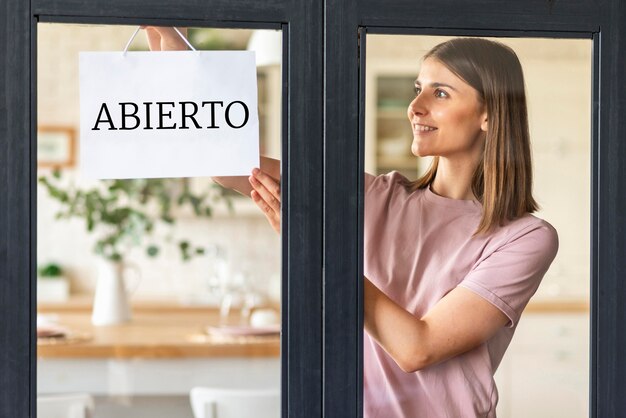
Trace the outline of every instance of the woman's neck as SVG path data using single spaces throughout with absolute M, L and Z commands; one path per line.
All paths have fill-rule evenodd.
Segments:
M 437 169 L 436 177 L 431 185 L 431 189 L 435 194 L 452 199 L 465 200 L 477 200 L 472 191 L 472 178 L 477 164 L 473 161 L 465 161 L 453 160 L 448 158 L 440 157 Z

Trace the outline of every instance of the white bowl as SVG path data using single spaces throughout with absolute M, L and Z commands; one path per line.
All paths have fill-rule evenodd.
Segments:
M 250 325 L 253 327 L 265 327 L 280 324 L 280 319 L 279 314 L 273 309 L 258 309 L 253 311 L 250 318 Z

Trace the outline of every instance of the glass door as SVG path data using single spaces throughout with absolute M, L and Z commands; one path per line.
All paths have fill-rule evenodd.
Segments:
M 8 58 L 1 74 L 10 88 L 4 96 L 13 108 L 27 111 L 3 116 L 10 127 L 4 136 L 12 179 L 5 191 L 12 201 L 3 200 L 3 231 L 16 231 L 10 252 L 2 251 L 1 276 L 7 288 L 2 335 L 12 335 L 3 348 L 8 360 L 1 363 L 3 392 L 0 415 L 36 417 L 39 401 L 65 400 L 78 391 L 78 409 L 116 416 L 148 415 L 191 416 L 215 409 L 205 392 L 203 405 L 194 413 L 192 387 L 211 387 L 245 396 L 276 416 L 319 416 L 320 405 L 322 345 L 319 302 L 322 289 L 320 254 L 322 173 L 321 138 L 322 98 L 312 99 L 322 83 L 322 30 L 313 24 L 322 14 L 313 4 L 295 6 L 281 1 L 268 8 L 251 3 L 213 2 L 209 6 L 189 3 L 176 6 L 119 2 L 82 5 L 43 1 L 11 4 L 16 13 L 6 17 L 19 26 L 6 40 L 15 46 L 16 55 Z M 197 49 L 257 49 L 261 152 L 276 162 L 260 169 L 271 172 L 278 197 L 275 211 L 280 223 L 271 226 L 255 203 L 215 187 L 209 179 L 140 179 L 136 182 L 84 182 L 77 168 L 80 140 L 77 130 L 77 51 L 121 51 L 138 25 L 186 28 L 190 43 Z M 95 324 L 92 303 L 100 277 L 98 259 L 128 260 L 128 268 L 108 268 L 110 278 L 123 269 L 129 285 L 137 285 L 129 302 L 131 313 L 123 324 Z M 252 35 L 270 31 L 273 60 L 261 62 L 260 40 Z M 106 220 L 131 215 L 122 229 Z M 113 233 L 130 234 L 124 243 L 113 240 Z M 129 47 L 147 49 L 147 43 L 137 39 Z M 37 315 L 48 328 L 37 335 Z M 239 399 L 234 407 L 252 407 Z M 252 185 L 246 175 L 239 184 Z M 140 274 L 130 266 L 131 262 L 138 263 Z M 104 214 L 106 204 L 114 213 Z M 91 215 L 77 213 L 86 208 Z
M 211 178 L 204 177 L 89 180 L 83 169 L 89 170 L 80 148 L 88 146 L 81 136 L 79 108 L 79 53 L 122 50 L 138 27 L 134 26 L 42 23 L 38 25 L 38 62 L 37 331 L 37 397 L 40 417 L 79 407 L 98 417 L 204 417 L 207 410 L 246 414 L 246 408 L 275 417 L 280 416 L 280 375 L 281 254 L 279 230 L 274 230 L 249 195 L 251 186 L 248 176 Z M 192 47 L 200 51 L 255 49 L 261 60 L 257 69 L 260 166 L 271 183 L 280 185 L 281 115 L 281 31 L 187 27 L 182 30 Z M 159 50 L 165 40 L 188 48 L 171 28 L 146 28 L 133 39 L 128 52 Z M 224 112 L 216 104 L 211 120 L 199 112 L 189 123 L 214 127 L 241 124 L 241 116 Z M 154 93 L 154 101 L 166 101 L 167 94 Z M 118 110 L 109 104 L 112 121 L 116 121 Z M 161 115 L 152 111 L 150 115 L 155 124 Z M 173 116 L 166 124 L 176 126 Z M 177 142 L 175 130 L 170 139 Z
M 514 417 L 588 417 L 589 367 L 589 265 L 592 47 L 591 40 L 461 37 L 368 34 L 366 39 L 365 96 L 365 163 L 364 275 L 376 289 L 365 288 L 364 401 L 365 417 L 382 413 L 418 416 L 423 413 L 456 415 L 469 414 Z M 493 146 L 512 147 L 492 132 L 505 126 L 485 124 L 486 130 L 467 130 L 458 120 L 469 120 L 473 95 L 481 105 L 493 109 L 489 119 L 501 121 L 497 106 L 487 103 L 497 95 L 498 72 L 489 73 L 488 51 L 514 53 L 520 63 L 519 81 L 512 79 L 502 87 L 528 105 L 516 110 L 529 135 L 507 133 L 517 141 L 528 141 L 528 155 L 520 148 L 504 166 L 519 168 L 527 160 L 533 182 L 532 195 L 540 208 L 486 234 L 474 235 L 488 201 L 486 189 Z M 463 183 L 462 176 L 446 184 L 453 163 L 463 154 L 478 156 L 471 169 L 482 172 L 478 182 L 469 184 L 473 194 L 462 196 L 454 186 Z M 431 332 L 396 345 L 407 334 L 393 328 L 393 318 L 372 302 L 389 303 L 388 309 L 403 309 L 392 316 L 411 318 L 406 327 L 418 333 L 424 323 Z M 471 323 L 464 323 L 468 303 L 478 310 L 484 301 L 498 309 Z M 508 320 L 477 340 L 473 337 L 483 331 L 481 325 L 502 315 Z M 404 354 L 412 344 L 415 356 L 429 348 L 425 364 L 411 362 Z M 541 235 L 553 232 L 555 244 L 542 247 Z M 472 60 L 475 48 L 482 48 L 480 65 Z M 507 262 L 489 267 L 492 261 L 509 253 Z M 469 338 L 467 345 L 454 340 L 453 336 Z M 448 335 L 449 340 L 437 340 L 438 332 Z M 516 185 L 515 195 L 523 194 L 521 184 Z M 534 244 L 524 250 L 524 241 L 531 239 Z M 494 201 L 507 194 L 503 187 Z M 461 73 L 470 65 L 478 70 Z M 512 74 L 513 68 L 500 73 Z
M 420 178 L 431 166 L 430 153 L 411 148 L 416 134 L 408 120 L 409 104 L 416 99 L 414 80 L 420 76 L 421 58 L 436 44 L 419 44 L 428 38 L 473 37 L 494 39 L 510 46 L 519 55 L 527 82 L 530 140 L 527 154 L 534 160 L 534 192 L 542 209 L 536 215 L 561 229 L 558 255 L 541 276 L 545 278 L 529 300 L 512 342 L 489 348 L 484 365 L 493 369 L 485 376 L 464 380 L 461 387 L 473 389 L 476 382 L 487 381 L 486 396 L 469 400 L 462 405 L 485 410 L 492 414 L 514 416 L 528 412 L 538 391 L 525 392 L 517 388 L 530 386 L 529 379 L 544 379 L 544 369 L 530 365 L 538 362 L 553 371 L 547 380 L 563 383 L 562 392 L 541 407 L 567 408 L 569 414 L 615 417 L 623 382 L 614 374 L 625 367 L 615 347 L 624 347 L 625 341 L 615 330 L 625 312 L 616 302 L 621 294 L 617 269 L 624 266 L 613 250 L 624 243 L 609 224 L 619 212 L 618 201 L 623 203 L 623 183 L 609 179 L 619 174 L 611 168 L 620 142 L 615 134 L 625 129 L 616 114 L 610 116 L 614 102 L 610 92 L 617 88 L 619 76 L 605 65 L 617 65 L 622 54 L 604 38 L 618 39 L 606 29 L 624 17 L 607 18 L 617 10 L 617 2 L 600 6 L 589 1 L 561 7 L 552 2 L 510 8 L 510 3 L 450 1 L 438 4 L 395 2 L 382 5 L 357 0 L 340 4 L 326 14 L 326 55 L 334 60 L 326 63 L 326 211 L 327 227 L 325 309 L 327 376 L 324 404 L 329 408 L 339 407 L 346 416 L 423 416 L 456 415 L 437 404 L 407 413 L 401 403 L 416 393 L 399 384 L 407 373 L 413 375 L 428 361 L 428 355 L 410 355 L 416 362 L 394 361 L 394 347 L 379 344 L 385 336 L 368 340 L 368 273 L 378 272 L 381 288 L 398 275 L 415 285 L 417 278 L 399 272 L 399 262 L 410 253 L 409 245 L 392 245 L 381 238 L 391 223 L 398 222 L 395 236 L 411 236 L 412 227 L 397 220 L 403 210 L 398 201 L 379 201 L 380 214 L 368 210 L 368 188 L 376 182 L 391 189 Z M 457 249 L 449 240 L 427 254 L 441 258 L 441 266 L 432 271 L 435 278 L 446 265 L 459 281 L 465 276 L 451 260 Z M 476 207 L 473 198 L 434 186 L 429 197 L 442 203 L 451 198 Z M 559 136 L 549 131 L 553 121 L 540 122 L 551 114 L 567 135 Z M 397 305 L 406 294 L 397 288 L 382 294 Z M 512 336 L 515 318 L 502 315 L 504 332 Z M 400 318 L 381 325 L 381 333 L 399 329 Z M 436 295 L 435 289 L 405 287 L 424 297 Z M 429 134 L 437 129 L 433 119 L 416 128 Z M 405 313 L 425 308 L 412 302 L 401 308 Z M 433 400 L 452 392 L 440 390 L 426 396 Z M 373 351 L 380 355 L 377 369 L 371 367 Z M 392 369 L 399 373 L 385 380 L 380 373 Z M 550 336 L 527 341 L 529 332 Z M 435 216 L 452 215 L 453 208 L 441 209 Z M 583 87 L 575 99 L 571 81 Z M 370 57 L 370 42 L 380 49 Z M 501 389 L 497 406 L 493 401 L 497 388 Z M 492 386 L 488 375 L 498 369 Z M 558 179 L 548 171 L 557 168 Z M 487 290 L 483 295 L 497 301 Z M 411 265 L 417 272 L 420 260 Z M 579 105 L 582 113 L 570 111 Z M 611 183 L 620 197 L 613 196 Z M 400 333 L 407 338 L 415 333 Z M 378 270 L 371 263 L 379 261 Z

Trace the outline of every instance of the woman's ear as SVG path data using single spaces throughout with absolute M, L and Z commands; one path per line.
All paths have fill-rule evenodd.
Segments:
M 482 131 L 487 132 L 488 128 L 488 117 L 487 113 L 484 113 L 482 116 L 481 129 Z

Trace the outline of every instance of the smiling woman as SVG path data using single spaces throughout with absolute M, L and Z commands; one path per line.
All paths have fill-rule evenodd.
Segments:
M 412 151 L 416 157 L 434 156 L 431 168 L 414 183 L 396 172 L 376 177 L 365 175 L 364 258 L 365 289 L 364 396 L 365 416 L 369 418 L 388 416 L 391 410 L 399 417 L 494 416 L 498 398 L 493 376 L 512 337 L 522 312 L 558 252 L 557 231 L 547 222 L 531 215 L 536 207 L 531 195 L 523 192 L 530 189 L 528 133 L 521 66 L 514 52 L 500 43 L 476 38 L 459 38 L 437 45 L 426 54 L 415 85 L 417 94 L 408 107 L 408 115 L 413 131 Z M 505 76 L 498 70 L 504 60 L 515 69 Z M 510 199 L 522 190 L 520 199 Z
M 364 256 L 364 417 L 495 417 L 498 398 L 494 375 L 510 342 L 523 310 L 535 292 L 558 251 L 558 237 L 553 225 L 530 214 L 537 208 L 531 193 L 530 154 L 524 83 L 520 63 L 514 52 L 503 44 L 483 39 L 453 39 L 436 46 L 427 54 L 416 83 L 416 96 L 408 107 L 408 114 L 413 130 L 412 150 L 416 157 L 435 156 L 430 170 L 413 184 L 397 172 L 376 176 L 365 174 Z M 250 179 L 253 200 L 263 209 L 274 229 L 279 230 L 280 196 L 276 181 L 262 172 L 255 172 Z M 504 75 L 499 70 L 503 60 L 514 69 Z

